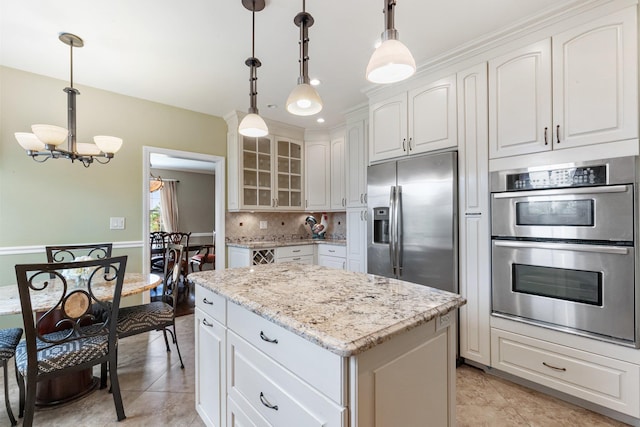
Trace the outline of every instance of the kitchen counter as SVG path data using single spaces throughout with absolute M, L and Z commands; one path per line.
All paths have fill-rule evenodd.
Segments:
M 253 249 L 260 249 L 280 247 L 290 246 L 307 245 L 324 244 L 342 246 L 346 246 L 346 240 L 342 239 L 292 239 L 290 240 L 282 240 L 268 241 L 260 240 L 241 242 L 227 242 L 226 245 L 230 247 L 235 247 Z
M 465 304 L 465 300 L 459 295 L 411 283 L 368 274 L 357 273 L 311 265 L 302 265 L 286 263 L 192 273 L 189 278 L 196 284 L 207 288 L 231 301 L 340 356 L 350 356 L 360 353 L 393 337 L 447 313 Z

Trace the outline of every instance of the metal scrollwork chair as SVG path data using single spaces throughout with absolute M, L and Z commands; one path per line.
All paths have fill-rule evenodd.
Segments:
M 78 257 L 83 256 L 87 256 L 93 259 L 100 259 L 111 258 L 113 243 L 100 243 L 98 244 L 61 245 L 53 246 L 46 246 L 45 249 L 47 257 L 47 262 L 52 263 L 68 262 L 73 261 Z
M 15 265 L 26 339 L 19 344 L 16 350 L 16 368 L 20 391 L 20 415 L 24 414 L 23 425 L 29 427 L 33 424 L 37 382 L 107 363 L 109 367 L 111 387 L 118 421 L 126 418 L 123 406 L 117 371 L 117 319 L 127 260 L 127 256 L 74 262 Z M 51 308 L 34 320 L 32 299 L 43 298 L 52 299 Z M 43 325 L 49 325 L 53 318 L 57 329 L 52 332 Z M 25 379 L 26 383 L 26 401 L 25 396 Z
M 4 389 L 5 401 L 6 409 L 12 426 L 18 425 L 12 411 L 9 399 L 8 382 L 8 374 L 7 363 L 15 354 L 16 348 L 24 331 L 20 328 L 11 328 L 9 329 L 4 329 L 0 330 L 0 363 L 3 367 Z
M 180 279 L 180 262 L 175 260 L 181 260 L 183 256 L 183 246 L 170 243 L 167 248 L 162 294 L 159 301 L 153 301 L 149 303 L 121 308 L 118 315 L 118 324 L 117 329 L 118 337 L 122 338 L 151 331 L 163 331 L 167 352 L 171 352 L 167 336 L 168 332 L 171 336 L 176 347 L 182 369 L 184 367 L 177 339 L 175 324 L 175 312 L 178 296 L 178 287 Z
M 165 237 L 167 233 L 162 231 L 156 232 L 150 232 L 150 271 L 153 273 L 164 273 L 164 259 L 166 251 L 166 239 Z

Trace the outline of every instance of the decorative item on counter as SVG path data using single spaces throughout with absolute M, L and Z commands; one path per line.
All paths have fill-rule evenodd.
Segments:
M 68 280 L 72 280 L 76 282 L 76 286 L 80 286 L 81 283 L 87 281 L 95 268 L 85 267 L 84 268 L 66 269 L 62 271 L 62 275 Z M 89 256 L 78 256 L 80 257 L 75 257 L 74 261 L 89 261 L 93 259 Z
M 306 224 L 310 226 L 312 233 L 312 239 L 324 239 L 327 226 L 327 221 L 326 214 L 322 214 L 321 223 L 318 223 L 314 216 L 308 216 L 305 220 Z

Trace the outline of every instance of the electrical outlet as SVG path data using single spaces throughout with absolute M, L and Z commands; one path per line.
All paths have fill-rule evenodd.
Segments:
M 123 217 L 110 217 L 110 229 L 115 230 L 121 230 L 125 229 L 125 218 Z
M 267 229 L 268 227 L 267 228 L 268 222 L 266 221 L 260 221 L 259 226 L 260 229 Z

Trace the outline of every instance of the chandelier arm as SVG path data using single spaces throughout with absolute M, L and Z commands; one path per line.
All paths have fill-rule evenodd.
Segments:
M 93 160 L 101 164 L 105 164 L 109 163 L 112 157 L 103 157 L 107 160 L 101 160 L 102 157 L 94 156 L 93 155 Z

